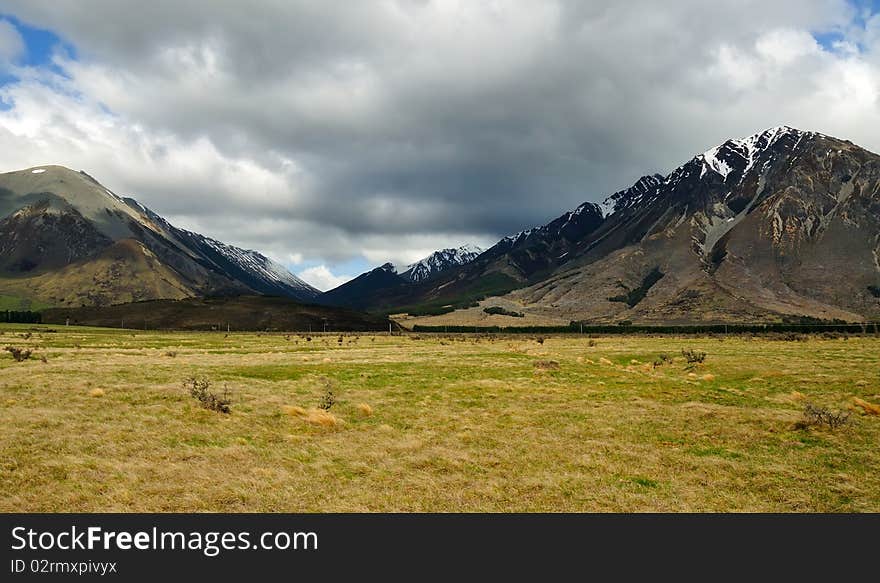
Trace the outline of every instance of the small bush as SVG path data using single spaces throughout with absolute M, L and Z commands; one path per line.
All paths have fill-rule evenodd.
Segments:
M 536 337 L 535 340 L 538 344 L 543 345 L 545 338 L 540 336 L 538 337 Z
M 318 408 L 325 411 L 329 411 L 336 402 L 336 398 L 333 392 L 333 384 L 331 380 L 325 377 L 321 377 L 321 380 L 325 387 L 325 391 L 320 400 Z
M 665 364 L 670 364 L 673 362 L 673 358 L 669 355 L 665 353 L 661 353 L 653 362 L 653 366 L 656 368 Z
M 30 349 L 27 349 L 10 346 L 6 346 L 4 350 L 10 353 L 16 362 L 21 362 L 30 359 L 32 352 Z
M 700 364 L 704 362 L 707 356 L 706 352 L 697 351 L 690 349 L 683 349 L 681 352 L 682 355 L 686 360 L 688 364 Z
M 228 392 L 225 388 L 221 397 L 209 390 L 211 383 L 207 378 L 201 377 L 190 377 L 184 381 L 183 385 L 192 397 L 199 401 L 202 407 L 211 410 L 226 414 L 230 413 L 231 398 L 229 396 Z
M 175 351 L 167 351 L 166 353 L 165 351 L 165 356 L 170 358 L 174 358 L 177 356 L 177 352 Z
M 803 412 L 803 420 L 796 425 L 797 428 L 804 429 L 810 426 L 826 426 L 833 430 L 845 424 L 849 421 L 850 413 L 841 411 L 834 412 L 829 409 L 816 406 L 811 403 L 807 403 Z

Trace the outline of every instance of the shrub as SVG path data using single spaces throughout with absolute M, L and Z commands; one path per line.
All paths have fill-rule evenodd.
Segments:
M 669 355 L 665 353 L 662 353 L 654 360 L 653 365 L 655 368 L 664 364 L 670 364 L 673 362 L 673 358 Z
M 329 411 L 336 402 L 336 398 L 333 392 L 333 384 L 331 380 L 325 377 L 321 377 L 321 380 L 325 387 L 325 391 L 320 400 L 318 408 L 325 411 Z
M 3 349 L 10 353 L 16 362 L 21 362 L 30 358 L 33 352 L 29 349 L 20 348 L 11 346 L 7 346 Z
M 199 401 L 202 407 L 211 410 L 226 414 L 230 413 L 231 398 L 229 396 L 228 392 L 225 388 L 221 397 L 210 390 L 210 381 L 206 378 L 193 376 L 185 380 L 183 384 L 185 388 L 193 398 Z
M 688 364 L 700 364 L 704 362 L 707 356 L 706 352 L 697 351 L 690 349 L 682 349 L 681 354 L 686 360 Z
M 175 351 L 167 351 L 166 353 L 165 351 L 165 356 L 170 358 L 174 358 L 177 356 L 177 352 Z
M 543 345 L 545 338 L 540 336 L 539 336 L 535 338 L 535 340 L 538 344 Z
M 804 429 L 810 426 L 819 425 L 824 425 L 832 429 L 839 427 L 847 423 L 851 413 L 840 411 L 834 412 L 829 409 L 816 406 L 811 403 L 807 403 L 803 412 L 803 420 L 796 425 L 797 428 Z

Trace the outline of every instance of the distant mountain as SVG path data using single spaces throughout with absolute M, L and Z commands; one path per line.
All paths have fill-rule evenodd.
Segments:
M 478 257 L 484 250 L 474 245 L 464 245 L 457 248 L 449 248 L 437 251 L 427 257 L 408 266 L 400 275 L 404 278 L 414 282 L 421 282 L 453 267 L 469 263 Z
M 119 197 L 87 174 L 58 166 L 42 166 L 0 175 L 0 295 L 9 295 L 58 306 L 102 305 L 163 298 L 175 299 L 199 295 L 254 293 L 280 295 L 302 301 L 313 300 L 319 292 L 261 254 L 239 248 L 178 228 L 132 199 Z
M 317 300 L 321 304 L 359 309 L 365 309 L 376 308 L 379 303 L 388 302 L 384 305 L 393 305 L 397 302 L 405 302 L 405 298 L 413 282 L 400 276 L 394 266 L 390 262 L 364 273 L 321 295 Z
M 847 141 L 782 125 L 745 138 L 729 140 L 698 155 L 665 176 L 645 176 L 631 188 L 608 197 L 603 205 L 607 215 L 568 246 L 567 258 L 528 285 L 500 298 L 528 316 L 568 321 L 612 322 L 621 321 L 646 322 L 744 321 L 810 318 L 858 321 L 880 315 L 880 157 Z M 478 307 L 456 313 L 456 322 L 478 322 L 486 317 Z M 542 252 L 539 258 L 548 264 L 554 256 Z M 533 237 L 530 230 L 516 240 Z M 557 238 L 550 238 L 547 243 L 558 245 Z
M 323 304 L 362 309 L 381 309 L 385 307 L 406 305 L 418 292 L 419 286 L 429 286 L 431 282 L 453 270 L 474 261 L 483 251 L 474 245 L 464 245 L 457 248 L 450 248 L 437 251 L 425 258 L 408 266 L 401 272 L 390 262 L 371 270 L 321 295 L 318 301 Z
M 387 311 L 404 310 L 412 312 L 431 312 L 469 304 L 490 295 L 497 295 L 528 285 L 567 261 L 578 249 L 585 237 L 599 227 L 603 221 L 602 209 L 598 204 L 586 202 L 543 226 L 527 230 L 504 238 L 466 263 L 454 265 L 415 281 L 402 277 L 396 282 L 386 276 L 376 277 L 374 271 L 367 274 L 323 295 L 320 301 L 337 305 Z M 381 285 L 364 285 L 375 279 L 381 281 Z

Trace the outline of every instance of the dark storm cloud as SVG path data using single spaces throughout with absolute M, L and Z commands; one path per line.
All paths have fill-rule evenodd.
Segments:
M 875 114 L 876 76 L 871 46 L 854 55 L 817 46 L 810 32 L 832 31 L 869 38 L 872 28 L 852 29 L 853 10 L 844 0 L 805 2 L 356 2 L 155 2 L 6 0 L 4 9 L 25 21 L 55 30 L 77 48 L 78 60 L 60 60 L 75 90 L 109 111 L 123 141 L 150 170 L 139 172 L 122 163 L 85 159 L 94 174 L 115 179 L 162 212 L 189 219 L 214 234 L 284 253 L 336 260 L 374 248 L 398 249 L 419 236 L 425 245 L 469 237 L 487 241 L 546 220 L 587 200 L 598 201 L 646 173 L 664 172 L 723 139 L 786 123 L 880 143 L 865 127 L 865 111 Z M 834 84 L 850 83 L 863 98 L 858 117 L 834 111 L 854 98 L 835 94 Z M 174 161 L 184 155 L 193 157 L 187 166 Z

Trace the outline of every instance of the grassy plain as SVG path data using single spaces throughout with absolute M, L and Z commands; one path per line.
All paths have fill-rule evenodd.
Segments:
M 0 346 L 29 347 L 33 358 L 17 363 L 4 351 L 0 358 L 0 511 L 820 511 L 880 511 L 880 418 L 856 410 L 845 427 L 796 429 L 806 402 L 842 411 L 853 407 L 853 398 L 880 403 L 880 339 L 873 337 L 786 341 L 756 337 L 548 337 L 540 344 L 534 336 L 495 337 L 400 335 L 315 335 L 187 333 L 6 325 L 0 327 Z M 233 398 L 231 415 L 205 410 L 181 386 L 189 375 L 206 376 L 218 393 L 227 388 Z M 314 411 L 329 387 L 337 399 L 330 412 L 338 422 L 324 423 Z M 689 366 L 681 355 L 682 348 L 707 352 L 703 365 Z M 662 353 L 674 358 L 671 363 L 652 365 Z

